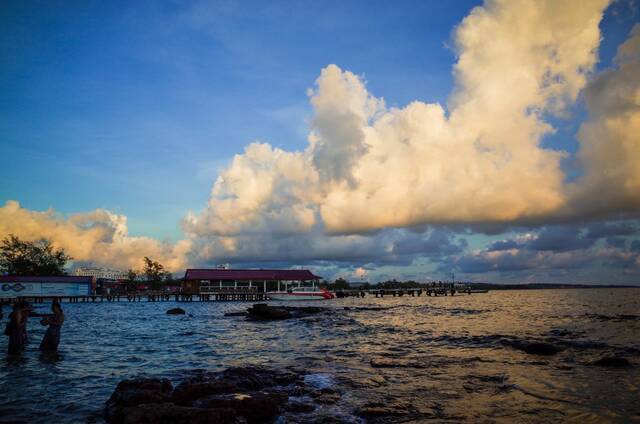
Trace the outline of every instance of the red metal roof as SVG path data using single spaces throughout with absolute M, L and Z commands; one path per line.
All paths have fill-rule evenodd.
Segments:
M 286 281 L 298 281 L 319 280 L 320 278 L 312 273 L 308 270 L 288 270 L 266 269 L 187 269 L 185 275 L 185 280 L 224 280 L 247 281 L 273 281 L 277 280 Z
M 10 275 L 8 276 L 0 276 L 0 282 L 10 283 L 15 282 L 35 282 L 58 283 L 93 283 L 93 277 L 89 276 L 14 276 Z

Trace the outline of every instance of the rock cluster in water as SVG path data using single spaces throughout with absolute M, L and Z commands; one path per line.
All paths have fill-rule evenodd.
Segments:
M 564 348 L 555 344 L 539 341 L 517 340 L 510 340 L 504 343 L 518 350 L 524 351 L 529 354 L 548 356 L 554 355 L 564 350 Z
M 225 316 L 244 316 L 251 320 L 263 321 L 272 320 L 282 320 L 292 318 L 298 318 L 302 317 L 327 311 L 327 308 L 310 306 L 301 307 L 281 306 L 272 306 L 265 303 L 258 303 L 247 309 L 247 312 L 231 312 L 225 313 Z
M 216 373 L 201 372 L 197 375 L 183 381 L 174 387 L 168 379 L 149 378 L 129 379 L 120 382 L 106 404 L 105 413 L 107 422 L 120 424 L 137 423 L 256 423 L 271 422 L 283 414 L 292 414 L 296 416 L 314 411 L 319 405 L 336 403 L 341 397 L 341 393 L 330 388 L 319 389 L 306 385 L 303 373 L 286 370 L 275 370 L 267 368 L 250 366 L 232 368 Z
M 166 314 L 171 315 L 182 315 L 186 313 L 184 309 L 177 307 L 175 308 L 174 308 L 167 310 Z

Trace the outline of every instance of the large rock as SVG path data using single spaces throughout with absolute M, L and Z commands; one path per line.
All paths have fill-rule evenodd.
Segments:
M 358 410 L 358 414 L 362 417 L 370 419 L 384 417 L 397 417 L 412 414 L 416 412 L 416 410 L 414 406 L 408 403 L 388 401 L 390 402 L 370 402 L 364 405 Z
M 171 401 L 179 405 L 191 405 L 196 400 L 207 396 L 232 392 L 238 390 L 238 387 L 231 383 L 221 380 L 207 380 L 199 378 L 187 380 L 182 382 L 176 386 L 171 397 Z
M 186 313 L 182 308 L 177 307 L 175 308 L 174 308 L 167 310 L 166 314 L 171 315 L 182 315 Z
M 292 317 L 291 313 L 285 308 L 269 306 L 268 304 L 255 304 L 247 310 L 249 319 L 260 320 L 278 320 L 287 319 Z
M 111 423 L 122 423 L 125 417 L 124 412 L 125 408 L 134 407 L 142 404 L 161 403 L 169 401 L 172 391 L 172 385 L 168 379 L 137 379 L 123 380 L 117 385 L 116 389 L 107 402 L 106 407 L 106 411 L 107 421 Z
M 618 356 L 605 356 L 591 363 L 592 365 L 606 367 L 631 367 L 632 365 L 630 361 L 626 358 Z
M 206 372 L 198 371 L 194 376 L 183 381 L 173 389 L 169 380 L 151 379 L 125 380 L 119 383 L 106 405 L 105 412 L 108 423 L 168 423 L 172 422 L 197 423 L 222 423 L 239 422 L 258 423 L 274 421 L 280 414 L 289 400 L 289 393 L 297 393 L 304 385 L 302 373 L 251 366 L 247 367 L 233 367 L 221 372 Z
M 268 422 L 274 420 L 280 413 L 282 405 L 288 400 L 287 394 L 274 392 L 260 391 L 261 392 L 237 393 L 215 395 L 202 399 L 197 402 L 198 407 L 210 409 L 232 409 L 239 416 L 244 417 L 249 424 Z
M 548 356 L 554 355 L 564 350 L 564 348 L 550 343 L 538 341 L 529 341 L 515 340 L 513 341 L 509 341 L 507 344 L 514 348 L 525 352 L 529 354 Z
M 283 370 L 275 370 L 267 368 L 248 366 L 246 367 L 233 367 L 228 369 L 223 372 L 221 377 L 224 381 L 234 385 L 243 390 L 261 390 L 268 387 L 287 386 L 294 383 L 301 378 L 295 373 Z
M 162 403 L 158 404 L 145 404 L 134 407 L 125 408 L 123 424 L 208 424 L 212 423 L 221 424 L 227 424 L 238 423 L 237 417 L 233 409 L 221 408 L 198 408 L 179 406 L 169 403 Z

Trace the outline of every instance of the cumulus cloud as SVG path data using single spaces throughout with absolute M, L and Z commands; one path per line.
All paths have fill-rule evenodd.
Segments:
M 46 236 L 66 247 L 75 258 L 130 266 L 139 254 L 157 257 L 175 269 L 189 263 L 291 261 L 356 261 L 380 264 L 408 264 L 420 257 L 438 260 L 448 255 L 458 258 L 457 266 L 469 269 L 525 269 L 536 264 L 561 264 L 592 248 L 593 236 L 560 229 L 497 242 L 472 256 L 465 256 L 466 242 L 438 226 L 445 224 L 487 226 L 518 225 L 624 212 L 633 214 L 640 210 L 640 194 L 639 29 L 620 48 L 614 68 L 592 77 L 600 39 L 599 23 L 609 0 L 584 0 L 578 7 L 573 0 L 488 0 L 483 7 L 474 8 L 453 32 L 457 61 L 454 68 L 455 84 L 447 105 L 414 101 L 403 107 L 391 107 L 368 91 L 364 79 L 333 64 L 323 69 L 309 95 L 313 111 L 307 145 L 302 151 L 285 151 L 263 142 L 251 143 L 219 172 L 204 210 L 185 216 L 183 226 L 187 239 L 173 246 L 127 235 L 126 218 L 100 210 L 63 219 L 50 212 L 29 212 L 10 202 L 1 211 L 0 234 L 11 232 L 30 238 Z M 570 185 L 560 163 L 569 153 L 542 147 L 543 138 L 554 131 L 548 117 L 564 117 L 583 91 L 590 117 L 580 130 L 578 159 L 584 173 Z M 611 235 L 609 245 L 615 250 L 621 235 Z M 427 231 L 414 231 L 420 225 Z
M 283 152 L 264 144 L 253 144 L 224 171 L 214 185 L 210 202 L 199 215 L 190 214 L 185 221 L 186 232 L 224 237 L 258 232 L 279 233 L 304 233 L 314 229 L 335 234 L 352 234 L 392 227 L 406 227 L 420 224 L 518 222 L 546 219 L 567 209 L 567 188 L 561 162 L 566 153 L 541 147 L 542 137 L 554 130 L 545 119 L 549 115 L 560 116 L 576 101 L 596 61 L 600 38 L 599 25 L 607 0 L 591 0 L 576 8 L 572 1 L 488 1 L 484 7 L 475 8 L 456 29 L 454 37 L 459 58 L 454 69 L 456 84 L 448 107 L 416 101 L 402 108 L 390 108 L 367 91 L 361 78 L 332 64 L 322 70 L 315 89 L 310 92 L 314 115 L 307 149 L 299 152 Z
M 573 194 L 575 198 L 572 205 L 574 209 L 587 211 L 593 213 L 638 211 L 640 208 L 640 25 L 636 24 L 629 39 L 619 47 L 615 60 L 615 68 L 607 70 L 594 78 L 587 86 L 585 94 L 589 118 L 581 127 L 579 133 L 580 148 L 578 158 L 585 171 L 584 177 L 576 183 Z
M 151 238 L 129 236 L 126 217 L 101 209 L 86 213 L 78 213 L 65 218 L 51 210 L 42 212 L 32 211 L 21 207 L 18 202 L 10 201 L 0 208 L 0 239 L 12 234 L 26 240 L 45 238 L 51 239 L 56 247 L 61 247 L 77 261 L 89 262 L 102 265 L 114 266 L 122 269 L 133 268 L 141 268 L 143 256 L 148 256 L 162 263 L 170 271 L 178 271 L 184 269 L 186 255 L 190 248 L 190 242 L 185 240 L 174 245 L 161 243 Z

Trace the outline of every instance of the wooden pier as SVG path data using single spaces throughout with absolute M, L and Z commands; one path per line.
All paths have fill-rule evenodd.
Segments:
M 146 293 L 124 294 L 100 295 L 68 296 L 23 296 L 11 298 L 3 298 L 2 303 L 12 303 L 16 301 L 26 301 L 30 303 L 42 303 L 54 301 L 72 303 L 135 302 L 161 302 L 165 301 L 186 302 L 204 302 L 227 301 L 246 301 L 250 302 L 267 300 L 264 292 L 250 291 L 226 291 L 194 294 L 186 293 Z
M 204 293 L 169 293 L 155 292 L 119 294 L 64 296 L 22 296 L 0 299 L 0 303 L 10 304 L 16 301 L 24 301 L 35 304 L 56 301 L 70 303 L 78 303 L 149 302 L 162 302 L 166 301 L 185 302 L 208 302 L 231 301 L 260 302 L 268 300 L 265 292 L 254 290 L 229 290 L 211 291 Z M 442 296 L 469 295 L 473 293 L 485 293 L 486 290 L 459 289 L 448 287 L 421 287 L 417 288 L 377 289 L 361 289 L 339 290 L 335 291 L 336 298 L 357 297 L 363 298 L 369 294 L 377 298 L 390 297 L 401 297 L 406 296 L 410 297 L 423 296 Z
M 459 294 L 469 294 L 483 292 L 487 291 L 479 291 L 468 288 L 443 287 L 437 286 L 435 287 L 401 288 L 393 289 L 366 289 L 358 290 L 354 289 L 346 290 L 338 290 L 335 292 L 337 298 L 351 297 L 365 297 L 367 294 L 375 296 L 376 298 L 380 297 L 389 296 L 395 297 L 410 296 L 415 297 L 424 294 L 427 296 L 453 296 Z

